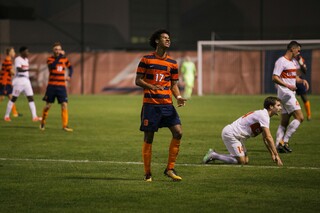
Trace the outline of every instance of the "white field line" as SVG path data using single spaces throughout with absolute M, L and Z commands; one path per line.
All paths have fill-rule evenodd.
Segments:
M 21 161 L 42 162 L 52 162 L 73 163 L 100 163 L 109 164 L 136 165 L 141 165 L 144 163 L 142 162 L 132 162 L 112 161 L 101 161 L 81 160 L 75 160 L 55 159 L 38 159 L 18 158 L 0 158 L 0 161 Z M 249 168 L 270 169 L 280 169 L 284 168 L 289 169 L 312 170 L 320 170 L 320 168 L 318 167 L 298 167 L 288 166 L 290 167 L 285 166 L 281 167 L 275 166 L 268 166 L 248 165 L 243 165 L 245 166 L 240 165 L 220 164 L 202 164 L 176 163 L 177 166 L 194 167 L 211 167 L 215 168 L 220 167 L 228 167 L 243 168 L 241 167 Z M 159 165 L 166 165 L 163 163 L 154 163 L 152 164 Z

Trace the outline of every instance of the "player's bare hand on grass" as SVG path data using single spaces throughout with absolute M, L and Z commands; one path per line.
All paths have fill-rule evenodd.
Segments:
M 283 166 L 283 164 L 279 156 L 273 156 L 273 161 L 279 166 Z

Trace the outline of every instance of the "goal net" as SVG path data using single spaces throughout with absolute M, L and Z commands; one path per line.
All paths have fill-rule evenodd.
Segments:
M 275 61 L 285 53 L 287 45 L 291 40 L 269 40 L 259 41 L 255 40 L 249 41 L 198 41 L 197 46 L 198 69 L 197 92 L 199 96 L 207 94 L 254 94 L 275 93 L 274 85 L 271 79 Z M 309 81 L 310 85 L 319 85 L 320 73 L 315 71 L 320 70 L 320 40 L 297 40 L 302 46 L 301 55 L 305 58 L 308 69 L 307 73 L 304 77 Z M 311 87 L 315 94 L 320 93 L 320 91 Z

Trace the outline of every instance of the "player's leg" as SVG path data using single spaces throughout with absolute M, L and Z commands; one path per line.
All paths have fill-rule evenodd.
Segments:
M 144 180 L 147 181 L 152 181 L 151 170 L 152 149 L 152 144 L 154 136 L 154 132 L 144 132 L 144 140 L 142 148 L 142 156 L 144 164 L 144 173 L 145 175 Z
M 296 131 L 300 125 L 303 121 L 304 119 L 303 114 L 301 110 L 301 109 L 294 111 L 293 114 L 294 119 L 292 120 L 288 126 L 285 134 L 283 138 L 283 141 L 285 144 L 289 142 L 289 140 Z
M 164 172 L 165 175 L 171 178 L 175 181 L 179 181 L 183 179 L 181 177 L 177 175 L 176 171 L 174 170 L 175 164 L 179 151 L 182 135 L 182 129 L 180 124 L 177 124 L 177 125 L 170 127 L 169 128 L 172 134 L 172 137 L 169 148 L 168 163 L 166 168 Z
M 144 139 L 142 147 L 142 156 L 144 164 L 144 180 L 148 182 L 152 181 L 151 172 L 152 147 L 152 145 L 154 137 L 154 132 L 158 131 L 158 124 L 161 117 L 160 113 L 159 115 L 159 110 L 156 109 L 156 106 L 152 105 L 143 105 L 141 112 L 141 120 L 140 131 L 144 131 Z
M 11 121 L 10 117 L 10 113 L 12 109 L 12 107 L 17 99 L 19 97 L 17 96 L 13 96 L 11 100 L 8 101 L 6 112 L 4 118 L 5 121 Z
M 10 117 L 10 113 L 14 104 L 19 96 L 20 96 L 21 91 L 23 91 L 23 86 L 20 78 L 15 78 L 13 81 L 13 86 L 12 97 L 8 102 L 6 111 L 4 119 L 6 121 L 11 121 Z
M 205 163 L 216 160 L 219 160 L 225 163 L 232 164 L 236 164 L 240 163 L 241 164 L 245 164 L 246 160 L 245 157 L 245 153 L 241 142 L 234 137 L 233 134 L 232 128 L 228 124 L 222 131 L 222 132 L 221 136 L 224 143 L 230 154 L 221 154 L 211 149 L 210 149 L 208 153 L 204 156 L 203 161 Z
M 41 117 L 38 117 L 37 115 L 36 108 L 33 95 L 31 96 L 27 96 L 27 98 L 29 106 L 32 116 L 32 121 L 37 122 L 37 121 L 41 121 Z
M 29 105 L 30 110 L 32 115 L 32 119 L 34 122 L 41 121 L 42 118 L 37 116 L 36 107 L 34 100 L 33 94 L 34 95 L 32 88 L 31 83 L 29 79 L 24 79 L 23 90 L 27 98 Z
M 18 111 L 16 107 L 16 106 L 15 102 L 12 107 L 12 112 L 11 110 L 13 117 L 18 117 L 23 115 L 19 113 L 18 112 Z M 11 91 L 8 91 L 8 95 L 7 96 L 10 101 L 12 98 L 12 88 L 11 86 Z
M 159 125 L 162 127 L 167 127 L 171 130 L 172 136 L 169 148 L 168 161 L 167 166 L 164 172 L 165 175 L 169 177 L 175 181 L 179 181 L 183 179 L 181 177 L 177 175 L 177 173 L 174 168 L 175 167 L 175 163 L 178 155 L 182 136 L 182 131 L 181 122 L 178 114 L 173 105 L 165 107 L 161 108 L 161 110 L 163 117 Z
M 287 115 L 287 119 L 283 125 L 287 125 L 286 127 L 286 131 L 283 137 L 283 147 L 287 153 L 293 152 L 289 146 L 289 140 L 294 133 L 298 128 L 303 121 L 304 119 L 303 112 L 302 114 L 301 108 L 294 94 L 292 94 L 290 98 L 287 102 L 286 105 L 286 109 L 289 115 Z M 291 115 L 295 116 L 294 117 L 294 118 L 289 124 L 289 120 Z
M 193 88 L 187 84 L 186 84 L 184 88 L 184 98 L 188 99 L 191 98 L 192 92 L 192 90 Z
M 308 98 L 306 92 L 305 94 L 301 94 L 301 98 L 303 101 L 307 116 L 307 119 L 308 121 L 311 120 L 311 107 L 310 102 Z
M 62 128 L 63 130 L 69 132 L 73 132 L 73 129 L 68 127 L 69 120 L 68 105 L 68 101 L 67 92 L 65 87 L 52 87 L 50 90 L 53 91 L 53 96 L 57 97 L 58 101 L 58 102 L 61 106 L 61 110 Z M 49 87 L 48 89 L 49 91 Z
M 64 131 L 71 132 L 74 130 L 70 128 L 68 126 L 69 117 L 68 116 L 68 106 L 67 102 L 62 102 L 61 105 L 61 110 L 62 126 L 64 127 L 62 127 Z
M 46 121 L 48 117 L 49 111 L 51 107 L 52 104 L 50 102 L 46 102 L 46 104 L 44 108 L 43 109 L 42 114 L 42 118 L 40 126 L 40 130 L 45 130 L 45 127 Z

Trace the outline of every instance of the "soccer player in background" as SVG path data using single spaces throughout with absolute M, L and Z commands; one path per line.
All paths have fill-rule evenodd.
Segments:
M 2 64 L 2 65 L 0 73 L 0 102 L 4 101 L 3 100 L 6 95 L 10 101 L 12 98 L 12 93 L 13 89 L 12 84 L 12 78 L 15 74 L 14 68 L 13 65 L 13 60 L 15 56 L 15 51 L 13 47 L 11 47 L 6 49 L 5 54 L 6 52 L 6 56 Z M 12 106 L 12 111 L 13 117 L 23 116 L 22 115 L 18 113 L 15 103 Z
M 248 164 L 249 160 L 246 147 L 244 142 L 251 137 L 254 137 L 262 133 L 263 141 L 271 155 L 273 161 L 279 166 L 283 165 L 281 160 L 276 149 L 274 141 L 272 135 L 270 131 L 270 118 L 274 115 L 278 115 L 282 109 L 281 104 L 281 100 L 276 97 L 267 97 L 264 101 L 264 109 L 251 112 L 248 113 L 239 118 L 231 124 L 227 125 L 222 131 L 222 139 L 230 154 L 228 155 L 220 154 L 210 149 L 203 159 L 203 163 L 208 163 L 214 160 L 219 160 L 231 164 Z
M 297 70 L 301 69 L 299 62 L 295 59 L 300 55 L 301 49 L 301 45 L 296 41 L 292 41 L 287 45 L 287 49 L 285 55 L 281 57 L 275 62 L 275 66 L 273 72 L 272 80 L 277 86 L 277 92 L 278 96 L 281 100 L 283 107 L 280 124 L 277 131 L 276 138 L 276 145 L 279 152 L 284 153 L 290 153 L 293 151 L 289 146 L 289 140 L 294 133 L 298 128 L 303 121 L 304 117 L 300 107 L 299 103 L 296 98 L 295 93 L 296 87 L 296 83 L 303 83 L 307 90 L 309 89 L 309 85 L 307 81 L 298 77 Z M 290 122 L 291 116 L 295 118 Z
M 186 99 L 182 98 L 178 86 L 178 63 L 167 54 L 167 50 L 171 45 L 170 34 L 167 30 L 158 30 L 151 35 L 149 43 L 156 51 L 142 57 L 137 69 L 135 83 L 144 89 L 143 104 L 141 114 L 141 123 L 140 130 L 144 132 L 144 140 L 142 149 L 142 153 L 144 164 L 144 171 L 145 173 L 144 180 L 149 182 L 152 181 L 151 170 L 152 142 L 153 144 L 154 134 L 159 130 L 157 128 L 168 127 L 172 133 L 172 137 L 169 149 L 168 163 L 164 173 L 167 176 L 171 178 L 175 181 L 179 181 L 183 179 L 179 176 L 178 176 L 174 168 L 179 149 L 182 134 L 181 121 L 172 101 L 172 95 L 177 99 L 178 107 L 185 105 Z
M 27 47 L 24 46 L 19 49 L 20 54 L 21 55 L 16 58 L 15 59 L 15 63 L 14 61 L 16 72 L 15 77 L 13 80 L 13 88 L 12 99 L 8 102 L 6 111 L 4 119 L 6 121 L 11 121 L 10 116 L 9 116 L 13 106 L 17 99 L 21 93 L 22 91 L 26 96 L 27 98 L 29 103 L 29 107 L 32 115 L 32 119 L 35 123 L 36 122 L 41 120 L 41 117 L 38 117 L 36 112 L 36 108 L 33 95 L 34 95 L 31 83 L 29 77 L 29 62 L 28 58 L 29 54 L 29 51 Z
M 181 66 L 181 73 L 183 74 L 184 92 L 183 94 L 184 98 L 189 99 L 191 98 L 194 86 L 194 82 L 196 78 L 197 74 L 196 71 L 196 67 L 194 63 L 188 55 L 183 62 Z
M 68 101 L 66 85 L 66 81 L 70 81 L 73 71 L 73 69 L 69 61 L 65 56 L 65 52 L 62 48 L 61 42 L 55 42 L 52 47 L 53 55 L 49 57 L 47 61 L 49 72 L 49 79 L 48 84 L 45 95 L 43 99 L 47 103 L 43 109 L 42 116 L 42 120 L 40 126 L 40 130 L 45 130 L 45 126 L 48 115 L 50 109 L 56 98 L 57 98 L 58 102 L 61 106 L 62 129 L 67 132 L 71 132 L 74 130 L 68 127 Z M 66 76 L 67 69 L 68 68 L 69 72 Z
M 311 107 L 310 102 L 307 96 L 307 90 L 304 84 L 302 83 L 296 83 L 297 91 L 296 89 L 296 94 L 300 96 L 304 104 L 305 109 L 307 116 L 307 120 L 310 121 L 311 119 Z M 303 78 L 302 75 L 306 75 L 307 70 L 307 66 L 306 66 L 304 58 L 300 55 L 298 55 L 297 58 L 296 58 L 299 63 L 300 67 L 300 70 L 298 70 L 298 76 L 301 78 Z

